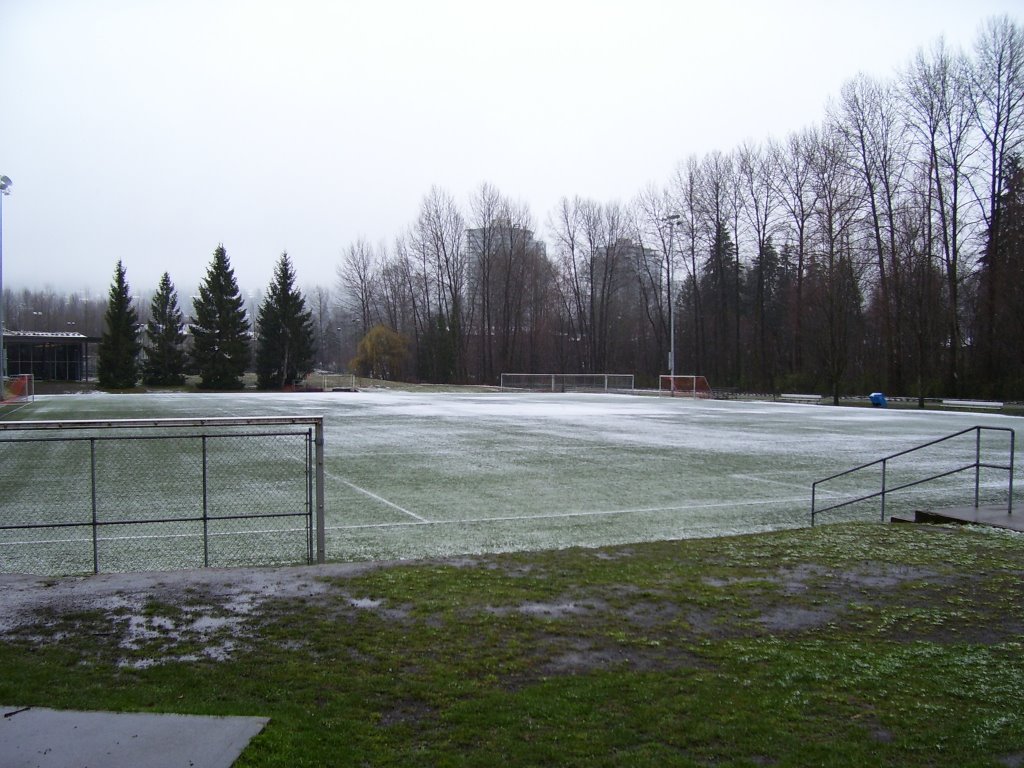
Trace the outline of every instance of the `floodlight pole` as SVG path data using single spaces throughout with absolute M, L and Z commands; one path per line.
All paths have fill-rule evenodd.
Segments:
M 4 327 L 3 272 L 2 243 L 3 239 L 2 214 L 2 197 L 9 195 L 12 184 L 10 178 L 4 175 L 0 175 L 0 400 L 4 399 L 6 395 L 5 385 L 6 375 L 6 357 L 3 337 Z
M 674 391 L 675 384 L 674 380 L 675 372 L 675 329 L 673 309 L 672 255 L 674 240 L 675 227 L 679 218 L 679 214 L 671 214 L 662 220 L 669 224 L 669 236 L 668 251 L 666 255 L 668 292 L 668 310 L 670 330 L 670 348 L 668 361 L 669 373 L 671 378 L 670 391 Z

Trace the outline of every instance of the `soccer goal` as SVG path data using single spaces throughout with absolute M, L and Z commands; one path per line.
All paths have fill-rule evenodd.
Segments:
M 553 392 L 594 391 L 613 392 L 630 391 L 634 390 L 634 374 L 541 374 L 501 373 L 501 391 L 516 391 L 514 390 Z
M 697 398 L 712 398 L 712 391 L 705 377 L 693 375 L 661 375 L 659 379 L 659 393 L 663 395 Z
M 319 372 L 309 374 L 297 388 L 313 391 L 333 392 L 353 392 L 358 391 L 355 374 L 348 374 Z
M 2 391 L 0 391 L 0 403 L 5 404 L 34 402 L 34 376 L 31 374 L 20 374 L 6 379 L 3 383 Z

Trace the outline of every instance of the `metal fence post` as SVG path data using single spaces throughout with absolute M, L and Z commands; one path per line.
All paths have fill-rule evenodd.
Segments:
M 91 486 L 92 539 L 94 573 L 99 574 L 98 561 L 98 526 L 97 503 L 96 472 L 96 442 L 95 438 L 90 438 L 90 464 Z
M 314 531 L 315 527 L 314 518 L 314 477 L 315 471 L 313 447 L 314 443 L 314 431 L 312 427 L 307 429 L 304 438 L 305 486 L 305 502 L 306 558 L 307 564 L 312 564 L 314 560 Z
M 207 436 L 202 434 L 201 441 L 202 465 L 202 484 L 203 528 L 204 562 L 204 567 L 209 567 L 208 538 L 208 465 Z
M 323 417 L 317 417 L 315 421 L 316 484 L 316 519 L 317 563 L 322 565 L 325 561 L 325 512 L 324 463 L 324 434 Z

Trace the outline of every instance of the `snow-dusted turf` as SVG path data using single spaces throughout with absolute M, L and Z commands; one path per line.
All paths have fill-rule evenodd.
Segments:
M 613 544 L 660 539 L 725 535 L 809 525 L 811 482 L 822 477 L 978 424 L 1018 430 L 1024 420 L 1013 417 L 948 412 L 843 408 L 793 404 L 708 401 L 606 394 L 410 393 L 380 390 L 355 393 L 95 395 L 38 397 L 36 402 L 0 418 L 33 420 L 286 415 L 321 415 L 325 418 L 327 551 L 331 560 L 432 557 L 484 552 Z M 890 464 L 886 481 L 891 486 L 973 461 L 973 435 Z M 973 500 L 973 473 L 889 499 L 887 512 L 922 503 L 967 503 Z M 825 499 L 879 489 L 879 471 L 828 487 Z M 983 500 L 1005 503 L 1006 472 L 986 471 L 982 477 Z M 829 515 L 821 522 L 851 518 L 879 519 L 878 500 Z M 985 438 L 985 455 L 1004 463 L 1009 439 L 999 434 Z

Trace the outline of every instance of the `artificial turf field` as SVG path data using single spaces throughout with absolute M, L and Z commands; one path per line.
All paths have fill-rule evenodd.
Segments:
M 166 393 L 45 396 L 3 415 L 8 420 L 112 419 L 174 417 L 322 415 L 325 425 L 326 554 L 329 561 L 389 560 L 706 537 L 808 526 L 811 486 L 816 479 L 978 424 L 1017 430 L 1020 417 L 941 411 L 891 410 L 597 394 L 545 394 L 481 392 L 412 392 L 372 390 L 350 393 Z M 79 476 L 59 461 L 47 469 L 41 461 L 3 478 L 10 499 L 17 485 L 57 518 L 85 495 Z M 888 487 L 973 460 L 974 435 L 893 462 L 886 470 Z M 973 498 L 973 472 L 889 498 L 887 514 L 920 505 L 969 503 Z M 263 501 L 290 460 L 284 450 L 248 460 L 241 448 L 230 464 L 240 487 L 254 488 Z M 163 506 L 187 495 L 141 471 L 113 478 L 108 487 L 133 487 L 128 496 L 144 507 L 148 494 Z M 880 489 L 880 473 L 875 469 L 826 487 L 819 502 L 837 500 Z M 277 531 L 269 531 L 256 549 L 262 563 L 289 563 L 301 558 L 302 549 L 291 540 L 276 551 Z M 879 519 L 880 507 L 876 499 L 822 517 L 823 522 Z M 991 471 L 982 476 L 983 501 L 1006 502 L 1006 473 Z M 1005 432 L 985 437 L 984 452 L 1004 462 L 1008 445 Z M 150 466 L 157 477 L 174 477 L 174 446 Z M 128 560 L 108 570 L 140 569 L 139 562 Z M 156 567 L 175 567 L 172 557 Z

